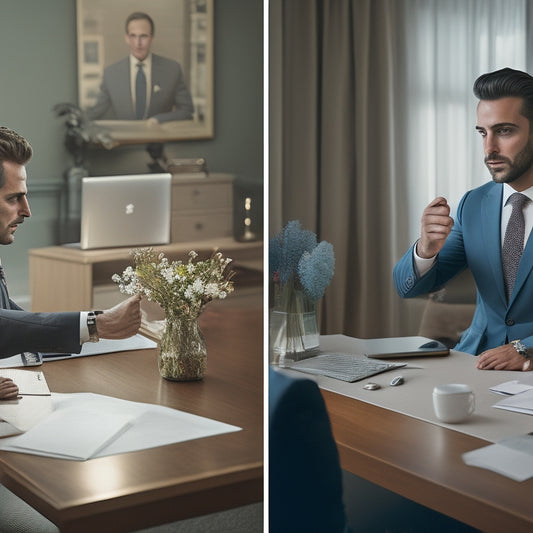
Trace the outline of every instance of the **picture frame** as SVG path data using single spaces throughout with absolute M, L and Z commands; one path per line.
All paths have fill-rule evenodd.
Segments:
M 214 90 L 213 76 L 214 68 L 213 47 L 214 0 L 161 0 L 149 3 L 137 0 L 77 0 L 78 86 L 78 105 L 90 120 L 90 129 L 96 139 L 105 139 L 106 148 L 124 144 L 157 143 L 180 140 L 211 139 L 214 135 Z M 134 115 L 126 117 L 109 104 L 104 114 L 100 116 L 101 106 L 97 106 L 106 68 L 125 60 L 130 54 L 125 38 L 126 32 L 125 23 L 128 16 L 135 12 L 143 12 L 148 14 L 154 22 L 154 32 L 150 50 L 153 58 L 157 56 L 169 59 L 179 64 L 184 82 L 192 100 L 192 118 L 150 120 L 148 113 L 143 120 L 137 120 Z M 151 91 L 152 97 L 151 102 L 155 108 L 159 92 L 168 90 L 164 85 L 168 80 L 163 76 L 161 81 L 152 77 Z M 173 108 L 164 111 L 173 111 L 177 108 L 175 103 Z M 127 86 L 132 87 L 128 77 Z M 130 98 L 129 94 L 120 100 Z

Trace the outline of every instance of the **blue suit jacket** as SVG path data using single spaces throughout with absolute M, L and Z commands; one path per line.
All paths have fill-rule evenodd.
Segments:
M 340 533 L 349 531 L 342 501 L 342 480 L 338 453 L 323 399 L 316 383 L 308 379 L 293 379 L 270 369 L 269 381 L 269 524 L 271 533 Z
M 438 289 L 454 276 L 466 268 L 471 269 L 477 288 L 477 306 L 471 325 L 466 331 L 455 349 L 477 355 L 485 350 L 499 346 L 515 339 L 521 339 L 526 346 L 533 347 L 533 237 L 529 236 L 519 267 L 513 293 L 508 303 L 504 288 L 501 251 L 501 206 L 503 185 L 490 182 L 465 194 L 459 204 L 454 226 L 437 258 L 436 264 L 422 277 L 418 276 L 414 265 L 413 246 L 395 266 L 393 276 L 397 291 L 403 297 L 415 297 Z
M 180 64 L 173 60 L 152 54 L 152 71 L 151 76 L 152 88 L 149 107 L 145 118 L 155 117 L 159 122 L 193 119 L 193 104 L 191 96 L 185 82 L 183 72 Z M 132 120 L 136 118 L 131 93 L 129 56 L 105 68 L 103 78 L 96 104 L 86 111 L 88 118 L 94 121 L 101 118 L 110 110 L 112 118 L 119 120 Z

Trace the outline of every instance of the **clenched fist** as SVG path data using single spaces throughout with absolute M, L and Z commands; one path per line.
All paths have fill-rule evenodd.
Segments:
M 444 244 L 446 239 L 450 233 L 454 223 L 450 215 L 450 208 L 445 198 L 441 197 L 436 197 L 425 209 L 422 216 L 421 227 L 421 237 L 418 242 L 416 251 L 419 256 L 423 258 L 431 258 L 438 254 Z

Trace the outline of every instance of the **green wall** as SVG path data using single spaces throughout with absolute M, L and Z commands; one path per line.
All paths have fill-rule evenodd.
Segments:
M 59 202 L 57 196 L 63 182 L 62 174 L 72 161 L 70 155 L 63 145 L 64 133 L 63 121 L 55 116 L 51 108 L 59 102 L 77 102 L 77 87 L 76 0 L 0 0 L 0 38 L 2 45 L 1 66 L 2 76 L 0 104 L 0 123 L 14 129 L 28 138 L 34 147 L 35 155 L 28 167 L 30 199 L 33 215 L 17 233 L 15 245 L 0 248 L 0 256 L 7 267 L 12 294 L 27 295 L 27 249 L 34 247 L 52 245 L 57 231 Z M 235 173 L 240 189 L 262 190 L 263 112 L 263 45 L 262 0 L 215 0 L 214 50 L 215 68 L 215 135 L 213 139 L 201 141 L 181 141 L 164 145 L 168 157 L 206 157 L 210 171 Z M 120 147 L 111 151 L 92 150 L 89 157 L 89 170 L 92 175 L 145 172 L 150 160 L 142 145 L 131 147 Z

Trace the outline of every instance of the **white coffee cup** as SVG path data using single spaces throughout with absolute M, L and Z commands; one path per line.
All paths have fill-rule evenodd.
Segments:
M 468 385 L 454 383 L 452 384 L 445 384 L 436 386 L 433 391 L 433 402 L 435 413 L 438 419 L 447 423 L 455 423 L 463 421 L 473 413 L 475 408 L 475 400 L 474 393 Z

